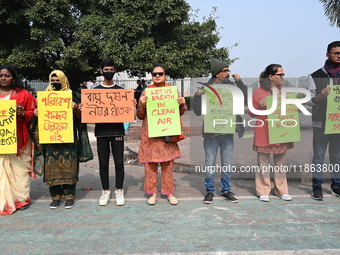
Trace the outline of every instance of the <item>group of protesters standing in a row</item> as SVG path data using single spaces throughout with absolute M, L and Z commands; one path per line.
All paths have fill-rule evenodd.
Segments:
M 2 65 L 0 69 L 0 100 L 16 100 L 17 142 L 17 154 L 0 154 L 0 214 L 11 214 L 19 209 L 27 209 L 30 205 L 30 178 L 36 174 L 43 175 L 43 180 L 49 188 L 52 201 L 49 208 L 56 210 L 65 199 L 65 209 L 73 208 L 76 195 L 76 185 L 79 175 L 79 163 L 94 159 L 88 139 L 86 124 L 81 122 L 82 103 L 79 92 L 72 92 L 73 127 L 74 143 L 39 144 L 39 132 L 37 123 L 39 116 L 36 100 L 25 88 L 18 73 L 12 65 Z M 163 137 L 149 137 L 147 115 L 147 93 L 143 90 L 138 100 L 132 99 L 137 117 L 143 120 L 138 158 L 145 168 L 144 191 L 150 195 L 147 202 L 151 205 L 157 204 L 157 195 L 158 165 L 161 166 L 162 177 L 161 194 L 166 195 L 170 204 L 175 205 L 179 203 L 174 194 L 174 160 L 182 156 L 178 144 Z M 308 78 L 308 88 L 312 97 L 308 103 L 313 107 L 312 117 L 313 123 L 313 164 L 323 164 L 326 149 L 329 144 L 330 164 L 340 165 L 340 134 L 325 134 L 327 99 L 331 89 L 326 85 L 339 84 L 340 72 L 340 40 L 328 44 L 325 64 Z M 110 154 L 112 153 L 115 167 L 115 197 L 117 205 L 124 205 L 124 137 L 125 133 L 123 123 L 96 123 L 94 133 L 96 137 L 99 166 L 99 172 L 102 188 L 99 205 L 104 206 L 108 204 L 111 198 L 109 163 Z M 275 167 L 285 165 L 287 150 L 293 148 L 293 143 L 270 144 L 267 125 L 256 125 L 253 144 L 253 150 L 257 152 L 257 164 L 264 166 L 269 164 L 270 155 L 273 154 Z M 285 74 L 282 66 L 278 64 L 270 64 L 261 72 L 259 80 L 260 86 L 252 96 L 253 107 L 258 110 L 267 110 L 267 96 L 271 96 L 275 87 L 280 95 Z M 234 135 L 210 133 L 203 128 L 205 159 L 205 166 L 214 166 L 219 148 L 221 156 L 222 166 L 232 166 Z M 210 85 L 225 84 L 236 86 L 246 94 L 247 90 L 238 74 L 230 74 L 229 63 L 211 58 L 210 67 L 212 78 L 206 83 Z M 104 78 L 103 82 L 94 89 L 124 89 L 112 81 L 117 69 L 112 59 L 107 58 L 101 61 L 100 72 Z M 271 189 L 270 172 L 257 172 L 255 178 L 256 194 L 262 202 L 268 202 Z M 45 91 L 71 91 L 69 81 L 61 70 L 53 70 L 49 76 L 49 84 Z M 274 194 L 287 201 L 293 198 L 289 195 L 286 172 L 274 172 Z M 223 171 L 221 175 L 221 191 L 223 198 L 232 203 L 239 202 L 231 190 L 231 171 Z M 146 88 L 159 88 L 171 86 L 166 84 L 167 70 L 162 66 L 155 66 L 151 72 L 153 84 Z M 207 204 L 212 203 L 215 190 L 214 186 L 215 172 L 208 171 L 204 180 L 206 192 L 203 202 Z M 314 173 L 312 184 L 312 199 L 323 200 L 322 185 L 324 181 L 322 173 Z M 202 87 L 196 91 L 191 103 L 195 115 L 202 115 L 202 97 L 206 90 Z M 340 197 L 340 182 L 339 173 L 331 173 L 332 182 L 331 187 L 333 195 Z M 179 96 L 177 100 L 180 116 L 188 109 L 184 98 Z M 260 121 L 267 117 L 248 111 L 249 115 Z M 239 137 L 243 137 L 244 127 L 237 125 L 236 130 Z M 235 81 L 229 80 L 231 75 Z M 241 117 L 236 116 L 239 123 Z

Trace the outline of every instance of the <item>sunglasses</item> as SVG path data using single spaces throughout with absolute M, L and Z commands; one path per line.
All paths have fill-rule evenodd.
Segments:
M 286 75 L 284 73 L 280 73 L 278 74 L 272 74 L 274 75 L 278 75 L 282 78 Z
M 156 77 L 157 75 L 162 76 L 166 73 L 162 72 L 155 72 L 151 74 L 153 75 L 151 76 Z

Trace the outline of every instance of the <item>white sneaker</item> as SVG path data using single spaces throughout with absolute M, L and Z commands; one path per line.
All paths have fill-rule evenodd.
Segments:
M 265 195 L 261 195 L 260 197 L 259 195 L 259 200 L 263 202 L 269 202 L 269 196 Z
M 124 205 L 125 203 L 124 194 L 124 190 L 117 190 L 115 191 L 116 201 L 116 205 L 121 206 L 119 205 Z
M 99 205 L 104 206 L 105 206 L 109 203 L 111 194 L 111 191 L 109 190 L 103 190 L 101 196 L 99 200 Z
M 277 195 L 283 200 L 288 201 L 292 200 L 292 197 L 288 194 L 284 194 L 282 195 Z

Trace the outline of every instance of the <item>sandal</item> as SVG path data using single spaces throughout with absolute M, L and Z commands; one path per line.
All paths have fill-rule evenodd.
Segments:
M 171 197 L 167 196 L 169 197 L 167 198 L 170 204 L 173 205 L 177 205 L 178 203 L 178 199 L 177 201 L 176 197 L 172 196 Z
M 157 201 L 157 197 L 152 196 L 147 200 L 149 201 L 147 201 L 149 205 L 155 205 Z

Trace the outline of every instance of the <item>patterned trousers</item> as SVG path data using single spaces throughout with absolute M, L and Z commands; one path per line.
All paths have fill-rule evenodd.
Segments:
M 158 164 L 160 164 L 162 173 L 162 180 L 161 193 L 165 195 L 170 195 L 174 193 L 174 178 L 173 174 L 174 160 L 158 163 L 151 162 L 149 163 L 145 163 L 144 189 L 146 193 L 151 194 L 157 193 L 158 169 Z

